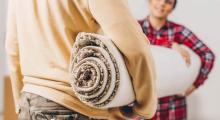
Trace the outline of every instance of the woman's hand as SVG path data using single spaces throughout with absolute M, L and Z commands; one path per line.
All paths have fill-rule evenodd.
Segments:
M 193 85 L 189 86 L 185 92 L 177 95 L 182 96 L 183 96 L 187 97 L 193 93 L 196 89 L 197 88 Z
M 186 97 L 192 94 L 192 92 L 194 92 L 196 88 L 194 85 L 190 85 L 192 86 L 188 87 L 184 94 L 185 97 L 186 95 Z
M 188 67 L 189 67 L 191 63 L 190 56 L 189 52 L 182 47 L 178 44 L 177 43 L 173 43 L 172 46 L 173 49 L 178 51 L 184 59 Z

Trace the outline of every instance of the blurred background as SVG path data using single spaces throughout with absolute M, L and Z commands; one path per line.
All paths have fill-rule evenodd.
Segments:
M 220 81 L 220 63 L 219 59 L 220 53 L 220 22 L 219 24 L 220 18 L 220 0 L 178 0 L 177 8 L 174 11 L 169 19 L 176 22 L 186 26 L 189 28 L 210 47 L 214 52 L 216 56 L 216 61 L 213 69 L 208 79 L 205 83 L 205 85 L 201 86 L 198 90 L 188 97 L 188 120 L 220 120 L 220 110 L 219 112 L 220 104 L 219 105 L 220 97 Z M 8 113 L 11 117 L 14 115 L 11 111 L 13 104 L 11 97 L 10 85 L 6 77 L 8 74 L 6 64 L 4 47 L 5 33 L 6 18 L 7 8 L 7 0 L 0 0 L 0 120 L 13 120 L 14 118 L 8 117 Z M 147 0 L 129 0 L 130 7 L 132 12 L 136 19 L 141 19 L 147 16 L 148 12 L 147 5 Z M 5 118 L 3 119 L 4 114 Z
M 5 32 L 5 28 L 6 16 L 7 0 L 0 0 L 0 120 L 3 120 L 4 103 L 4 76 L 7 75 L 6 70 L 5 56 L 4 47 Z

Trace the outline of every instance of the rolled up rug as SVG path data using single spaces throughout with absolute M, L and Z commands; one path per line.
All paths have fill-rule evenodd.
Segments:
M 77 97 L 84 103 L 92 107 L 103 109 L 108 108 L 117 107 L 127 105 L 135 100 L 135 97 L 131 80 L 124 61 L 123 57 L 120 52 L 114 44 L 111 39 L 105 36 L 99 35 L 98 34 L 81 32 L 77 36 L 71 53 L 70 66 L 71 85 Z
M 163 97 L 183 93 L 189 86 L 193 84 L 197 77 L 200 69 L 201 63 L 201 62 L 198 56 L 190 50 L 185 47 L 183 48 L 185 49 L 189 52 L 191 64 L 187 68 L 187 65 L 184 59 L 181 55 L 180 53 L 175 50 L 169 48 L 153 45 L 151 45 L 151 49 L 152 55 L 154 59 L 156 74 L 156 79 L 157 93 L 158 97 Z

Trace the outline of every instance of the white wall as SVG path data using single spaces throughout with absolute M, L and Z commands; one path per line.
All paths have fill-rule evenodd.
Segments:
M 1 0 L 0 3 L 0 120 L 2 120 L 3 104 L 4 86 L 3 77 L 5 73 L 5 56 L 4 47 L 5 31 L 5 25 L 6 9 L 6 0 Z
M 220 92 L 220 79 L 219 81 L 220 75 L 220 64 L 219 60 L 220 52 L 220 14 L 220 0 L 178 0 L 177 7 L 170 18 L 170 20 L 177 22 L 186 26 L 199 36 L 215 53 L 217 57 L 215 66 L 207 81 L 206 81 L 204 86 L 201 87 L 188 98 L 188 120 L 220 120 L 220 109 L 219 111 L 220 105 L 219 103 L 220 99 L 220 95 L 218 91 Z M 130 6 L 134 15 L 138 19 L 140 19 L 147 15 L 148 11 L 147 7 L 147 0 L 129 0 Z

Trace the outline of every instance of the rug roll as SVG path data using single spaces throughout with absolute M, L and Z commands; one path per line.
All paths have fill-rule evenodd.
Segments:
M 190 59 L 191 63 L 189 67 L 183 58 L 180 53 L 175 50 L 169 48 L 153 45 L 151 45 L 151 51 L 154 59 L 156 71 L 156 81 L 157 91 L 158 97 L 163 97 L 171 95 L 180 94 L 184 92 L 189 86 L 193 84 L 193 83 L 196 79 L 200 69 L 201 63 L 200 58 L 188 48 L 184 47 L 184 49 L 188 51 L 190 55 Z
M 127 105 L 132 102 L 133 102 L 135 98 L 132 85 L 131 80 L 126 67 L 123 57 L 120 52 L 114 44 L 111 39 L 105 36 L 100 35 L 92 33 L 87 33 L 83 32 L 78 34 L 72 50 L 70 63 L 70 67 L 71 85 L 77 97 L 84 103 L 92 107 L 103 109 L 122 106 Z

